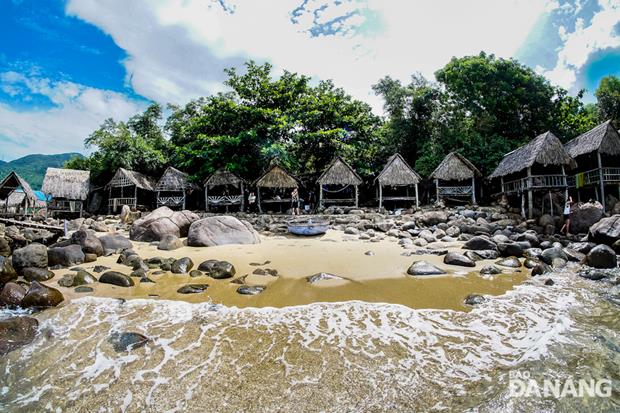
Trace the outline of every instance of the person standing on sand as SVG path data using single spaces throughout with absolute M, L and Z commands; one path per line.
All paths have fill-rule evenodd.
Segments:
M 300 204 L 299 193 L 298 188 L 294 188 L 294 189 L 291 194 L 291 205 L 293 213 L 293 215 L 300 215 L 300 209 L 299 211 Z
M 256 195 L 253 193 L 255 192 L 250 192 L 248 196 L 248 208 L 249 212 L 255 212 L 256 200 Z
M 563 216 L 565 222 L 563 226 L 560 231 L 560 233 L 563 233 L 565 229 L 566 236 L 570 235 L 571 212 L 571 210 L 573 203 L 572 197 L 569 196 L 566 201 L 564 209 Z

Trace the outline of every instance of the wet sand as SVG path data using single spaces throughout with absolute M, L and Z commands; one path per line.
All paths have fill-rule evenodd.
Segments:
M 427 255 L 402 256 L 405 250 L 393 239 L 387 238 L 378 242 L 362 241 L 333 230 L 323 236 L 310 238 L 286 237 L 262 237 L 262 243 L 254 245 L 229 245 L 204 248 L 186 247 L 173 251 L 159 251 L 155 246 L 134 241 L 134 250 L 144 259 L 155 257 L 190 257 L 194 263 L 194 268 L 207 259 L 227 260 L 237 268 L 235 278 L 248 274 L 245 284 L 267 286 L 262 293 L 252 296 L 242 295 L 235 292 L 241 284 L 231 283 L 231 279 L 216 280 L 206 276 L 197 277 L 168 273 L 153 275 L 157 270 L 148 271 L 148 277 L 156 283 L 141 283 L 135 277 L 136 286 L 128 288 L 96 283 L 92 285 L 94 293 L 78 294 L 71 288 L 58 287 L 57 281 L 70 270 L 64 269 L 55 271 L 56 276 L 47 284 L 57 288 L 69 299 L 90 295 L 117 298 L 145 298 L 203 302 L 239 307 L 282 307 L 320 302 L 338 302 L 355 300 L 399 304 L 418 309 L 430 308 L 441 309 L 470 310 L 462 301 L 469 294 L 501 295 L 528 278 L 528 270 L 522 267 L 518 272 L 507 268 L 505 273 L 488 278 L 481 277 L 477 271 L 485 265 L 492 264 L 494 260 L 479 261 L 474 269 L 443 264 L 443 256 Z M 448 276 L 413 277 L 405 273 L 414 260 L 425 260 L 447 270 Z M 94 263 L 86 263 L 79 266 L 90 272 L 98 264 L 126 274 L 132 273 L 130 268 L 116 263 L 118 255 L 101 257 Z M 209 284 L 208 290 L 197 294 L 178 294 L 177 289 L 186 284 Z M 320 272 L 336 274 L 345 280 L 325 280 L 310 284 L 306 277 Z M 251 274 L 258 268 L 277 270 L 278 276 Z M 453 242 L 450 250 L 461 250 Z M 249 264 L 261 264 L 267 261 L 271 263 L 258 266 Z M 364 255 L 371 250 L 375 255 Z M 92 273 L 98 277 L 103 273 Z

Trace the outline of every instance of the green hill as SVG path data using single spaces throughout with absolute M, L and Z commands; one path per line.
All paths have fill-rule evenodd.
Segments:
M 74 157 L 78 156 L 83 157 L 78 153 L 62 153 L 64 154 L 46 155 L 38 154 L 28 155 L 18 159 L 8 162 L 0 161 L 0 179 L 2 179 L 13 170 L 27 181 L 34 190 L 40 189 L 47 167 L 62 167 L 65 162 Z

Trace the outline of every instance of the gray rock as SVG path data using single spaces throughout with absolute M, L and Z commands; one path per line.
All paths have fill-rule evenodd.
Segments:
M 306 277 L 307 282 L 313 284 L 320 281 L 327 280 L 342 280 L 343 278 L 339 276 L 329 273 L 322 272 L 309 276 Z
M 88 253 L 96 254 L 98 256 L 102 256 L 104 252 L 104 248 L 99 238 L 92 232 L 84 229 L 80 229 L 72 234 L 71 238 L 71 242 L 80 246 L 82 250 L 85 254 Z
M 485 302 L 486 298 L 481 295 L 475 294 L 470 294 L 465 298 L 464 302 L 466 305 L 473 306 L 481 304 Z
M 23 268 L 30 267 L 47 268 L 48 264 L 48 260 L 47 249 L 43 244 L 34 243 L 21 248 L 14 250 L 12 258 L 12 265 L 19 274 Z
M 597 200 L 592 202 L 578 203 L 573 206 L 571 210 L 571 232 L 578 234 L 587 232 L 591 226 L 598 222 L 602 218 L 604 213 L 603 206 Z
M 563 248 L 564 253 L 565 253 L 568 258 L 569 261 L 577 262 L 581 262 L 585 259 L 586 255 L 571 248 Z
M 414 261 L 407 271 L 408 274 L 416 276 L 435 275 L 439 275 L 446 274 L 445 271 L 431 264 L 426 261 L 420 260 L 422 261 Z
M 480 236 L 475 236 L 464 244 L 463 249 L 476 250 L 497 250 L 497 245 L 491 240 L 486 237 Z
M 0 308 L 5 306 L 8 307 L 15 307 L 19 306 L 22 300 L 26 293 L 26 289 L 21 285 L 13 282 L 9 282 L 5 284 L 0 292 Z
M 100 283 L 110 284 L 122 287 L 131 287 L 135 285 L 133 279 L 129 276 L 125 274 L 115 271 L 106 271 L 99 279 Z
M 482 267 L 480 270 L 480 274 L 487 275 L 494 275 L 501 274 L 502 270 L 497 267 L 493 265 L 489 265 Z
M 495 262 L 497 263 L 494 264 L 499 265 L 504 267 L 515 268 L 519 268 L 521 267 L 521 263 L 517 257 L 506 257 L 508 258 L 503 258 Z
M 58 266 L 68 267 L 84 263 L 85 256 L 80 245 L 73 244 L 65 247 L 49 248 L 47 252 L 48 256 L 48 266 Z
M 229 278 L 233 277 L 236 273 L 235 267 L 230 263 L 226 261 L 212 260 L 208 260 L 203 262 L 198 266 L 198 270 L 202 271 L 208 276 L 215 279 L 222 279 Z
M 552 271 L 552 268 L 548 265 L 542 262 L 537 264 L 532 268 L 531 272 L 531 276 L 535 276 L 544 274 L 548 273 Z
M 0 288 L 4 284 L 18 277 L 17 273 L 13 267 L 11 259 L 0 255 Z
M 54 273 L 46 268 L 31 267 L 27 267 L 22 269 L 22 276 L 28 281 L 46 281 L 54 277 Z
M 100 237 L 99 239 L 105 251 L 106 250 L 110 250 L 115 252 L 119 252 L 123 250 L 133 248 L 133 245 L 129 239 L 119 234 L 111 233 Z
M 616 214 L 608 218 L 604 218 L 595 224 L 591 226 L 588 235 L 589 241 L 599 244 L 613 245 L 616 241 L 620 239 L 620 214 Z
M 190 211 L 174 211 L 167 207 L 163 206 L 155 210 L 149 214 L 135 221 L 130 228 L 130 239 L 138 241 L 148 242 L 161 240 L 166 235 L 173 235 L 177 237 L 186 237 L 191 224 L 199 220 L 199 216 Z
M 193 268 L 194 264 L 192 260 L 188 257 L 184 257 L 174 261 L 171 266 L 171 272 L 177 274 L 183 274 L 188 272 Z
M 256 295 L 264 291 L 267 288 L 264 286 L 254 286 L 242 285 L 236 289 L 237 293 L 243 295 Z
M 21 302 L 21 306 L 25 308 L 34 307 L 55 307 L 63 301 L 65 300 L 61 292 L 55 288 L 49 287 L 36 281 L 33 281 Z
M 500 256 L 505 257 L 515 256 L 518 257 L 522 257 L 524 252 L 524 248 L 522 244 L 511 242 L 503 242 L 497 244 L 497 248 Z
M 90 293 L 94 292 L 94 289 L 92 287 L 84 286 L 79 286 L 74 289 L 74 292 L 79 293 Z
M 187 241 L 189 246 L 207 247 L 211 246 L 231 244 L 256 244 L 260 243 L 260 238 L 258 234 L 248 222 L 239 220 L 230 216 L 215 216 L 201 219 L 195 222 L 190 226 Z
M 483 259 L 489 260 L 498 258 L 499 256 L 498 252 L 494 250 L 475 250 L 475 253 Z
M 448 252 L 444 257 L 443 262 L 446 264 L 459 266 L 470 267 L 475 267 L 475 262 L 470 259 L 464 255 L 457 252 Z
M 0 237 L 0 256 L 5 257 L 9 257 L 11 254 L 11 247 L 8 241 L 5 237 Z
M 540 258 L 544 263 L 548 264 L 552 264 L 554 258 L 560 258 L 568 262 L 568 258 L 562 249 L 562 248 L 557 247 L 553 247 L 544 250 L 541 255 Z
M 183 294 L 192 294 L 201 293 L 205 291 L 209 286 L 208 284 L 189 284 L 179 288 L 176 293 Z
M 588 253 L 587 258 L 587 264 L 592 267 L 597 268 L 617 268 L 617 258 L 615 253 L 613 249 L 606 245 L 602 244 L 596 246 Z
M 108 341 L 116 352 L 122 352 L 134 350 L 134 349 L 145 346 L 150 340 L 149 338 L 142 334 L 134 332 L 124 332 L 120 333 L 116 332 L 110 335 Z
M 429 211 L 424 213 L 419 217 L 417 221 L 422 224 L 428 226 L 436 225 L 440 223 L 444 223 L 448 221 L 448 216 L 446 212 L 442 211 Z
M 97 282 L 97 279 L 93 275 L 88 272 L 84 270 L 80 270 L 74 274 L 65 274 L 58 282 L 58 284 L 64 287 L 76 287 L 82 285 L 91 284 Z

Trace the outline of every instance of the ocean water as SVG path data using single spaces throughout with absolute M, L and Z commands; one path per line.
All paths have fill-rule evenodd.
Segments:
M 155 412 L 210 411 L 303 412 L 468 411 L 485 412 L 620 411 L 620 287 L 578 278 L 571 269 L 551 275 L 556 285 L 544 287 L 542 278 L 534 278 L 468 312 L 450 310 L 414 309 L 402 305 L 351 301 L 276 308 L 238 308 L 212 304 L 143 299 L 127 300 L 89 297 L 75 300 L 63 307 L 39 313 L 40 331 L 34 342 L 0 358 L 0 411 L 7 412 L 109 412 Z M 514 397 L 509 382 L 516 374 L 538 380 L 610 379 L 612 390 L 609 397 Z M 116 352 L 108 338 L 115 332 L 138 332 L 150 338 L 145 346 L 124 352 Z M 12 315 L 6 310 L 0 317 Z

